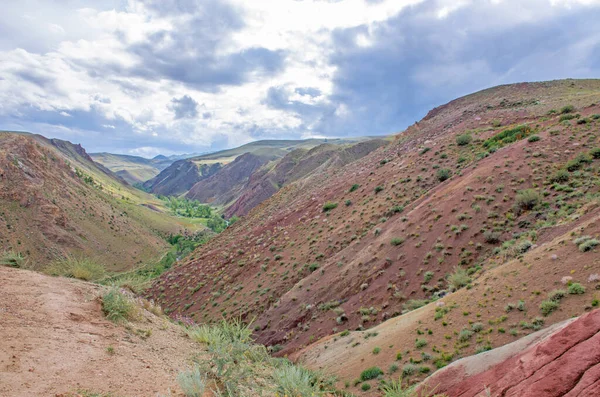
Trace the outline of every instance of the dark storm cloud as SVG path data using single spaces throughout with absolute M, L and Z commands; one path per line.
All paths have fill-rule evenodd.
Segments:
M 238 52 L 229 54 L 218 54 L 220 48 L 225 46 L 233 33 L 237 32 L 245 26 L 242 13 L 226 2 L 213 0 L 205 1 L 187 1 L 181 0 L 157 1 L 148 2 L 151 8 L 162 15 L 187 14 L 187 18 L 176 26 L 175 30 L 163 30 L 153 34 L 144 42 L 133 45 L 128 50 L 139 58 L 138 66 L 127 72 L 133 75 L 148 78 L 164 78 L 184 83 L 196 89 L 208 92 L 217 92 L 222 85 L 240 85 L 247 81 L 252 74 L 267 76 L 275 74 L 283 69 L 285 52 L 280 50 L 274 51 L 259 47 L 248 48 Z
M 198 103 L 194 99 L 187 95 L 185 95 L 180 98 L 172 98 L 170 106 L 169 104 L 169 109 L 175 113 L 175 119 L 189 118 L 193 118 L 197 117 L 198 113 Z

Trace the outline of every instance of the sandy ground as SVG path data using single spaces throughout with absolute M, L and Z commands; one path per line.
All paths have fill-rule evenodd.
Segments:
M 144 310 L 139 321 L 123 325 L 115 325 L 104 318 L 98 297 L 101 292 L 101 287 L 88 283 L 67 279 L 50 277 L 33 272 L 0 267 L 0 397 L 33 396 L 62 396 L 82 390 L 98 393 L 110 393 L 115 396 L 159 396 L 177 395 L 176 378 L 178 372 L 188 367 L 192 356 L 196 354 L 202 354 L 202 348 L 187 338 L 181 328 Z

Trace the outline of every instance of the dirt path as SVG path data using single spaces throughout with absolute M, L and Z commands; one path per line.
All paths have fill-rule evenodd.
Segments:
M 92 284 L 69 279 L 55 278 L 28 271 L 0 267 L 0 397 L 33 396 L 59 396 L 81 390 L 131 397 L 136 396 L 176 395 L 176 377 L 178 372 L 188 366 L 193 355 L 202 352 L 201 348 L 186 337 L 181 328 L 145 310 L 140 321 L 123 326 L 115 325 L 104 318 L 99 301 L 100 287 Z

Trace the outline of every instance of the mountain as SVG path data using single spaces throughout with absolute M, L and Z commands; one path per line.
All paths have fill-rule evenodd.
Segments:
M 144 182 L 153 178 L 176 161 L 191 157 L 197 156 L 197 154 L 187 154 L 166 156 L 162 155 L 158 155 L 151 159 L 137 156 L 106 153 L 91 153 L 90 156 L 94 161 L 104 166 L 124 179 L 128 183 L 132 185 Z
M 57 139 L 47 139 L 40 135 L 0 132 L 0 220 L 4 226 L 0 230 L 0 250 L 22 253 L 33 269 L 39 269 L 54 259 L 68 255 L 86 256 L 104 264 L 109 270 L 116 271 L 127 269 L 146 261 L 154 260 L 169 249 L 163 235 L 197 229 L 181 219 L 168 216 L 161 202 L 152 196 L 131 187 L 108 169 L 94 162 L 81 146 Z
M 176 161 L 153 178 L 147 181 L 142 185 L 146 190 L 156 194 L 165 195 L 179 195 L 188 191 L 193 186 L 200 181 L 213 175 L 222 168 L 222 163 L 202 164 L 197 163 L 192 160 L 187 159 Z
M 468 95 L 431 110 L 423 119 L 396 136 L 393 141 L 342 167 L 330 168 L 290 182 L 256 206 L 231 227 L 192 254 L 182 264 L 162 275 L 147 293 L 173 315 L 188 316 L 199 323 L 229 318 L 254 319 L 255 338 L 283 355 L 302 359 L 311 369 L 323 368 L 338 375 L 352 393 L 378 384 L 376 378 L 389 380 L 401 373 L 410 384 L 457 359 L 498 347 L 541 328 L 581 314 L 599 303 L 594 293 L 600 279 L 599 244 L 600 226 L 600 80 L 563 80 L 500 86 Z M 278 165 L 289 171 L 305 153 L 297 152 Z M 375 377 L 362 374 L 372 366 Z M 250 178 L 250 184 L 261 179 L 258 173 Z
M 278 165 L 280 159 L 286 162 L 293 157 L 301 155 L 313 156 L 316 151 L 322 153 L 321 160 L 307 159 L 306 163 L 314 163 L 314 168 L 328 161 L 328 156 L 334 156 L 335 150 L 343 150 L 346 162 L 355 157 L 350 150 L 346 150 L 347 146 L 357 145 L 369 138 L 291 140 L 270 140 L 254 142 L 235 148 L 178 161 L 144 184 L 145 189 L 156 194 L 169 195 L 185 194 L 187 198 L 198 200 L 205 203 L 212 203 L 228 207 L 225 214 L 229 217 L 246 212 L 279 189 L 272 184 L 272 188 L 263 189 L 270 183 L 265 180 L 259 182 L 258 173 L 268 179 L 273 176 L 268 172 Z M 370 144 L 356 147 L 367 148 L 375 148 L 383 140 L 372 140 L 379 143 L 374 146 Z M 286 176 L 279 175 L 281 186 L 285 183 Z M 333 159 L 330 163 L 341 165 L 339 161 Z M 251 184 L 263 183 L 263 188 Z M 308 151 L 323 146 L 314 152 Z M 238 198 L 243 201 L 236 204 Z

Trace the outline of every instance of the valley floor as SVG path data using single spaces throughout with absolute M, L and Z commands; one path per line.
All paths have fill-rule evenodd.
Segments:
M 202 354 L 201 347 L 186 337 L 182 328 L 145 310 L 139 320 L 124 327 L 109 322 L 103 315 L 99 298 L 101 286 L 70 279 L 49 277 L 35 272 L 0 267 L 0 397 L 35 396 L 77 396 L 76 392 L 112 393 L 116 396 L 138 396 L 173 395 L 170 390 L 175 390 L 177 373 L 188 366 L 188 361 L 194 353 Z

